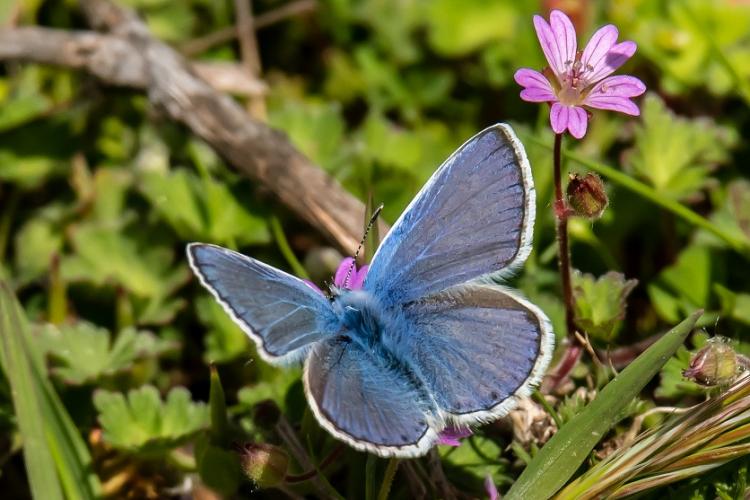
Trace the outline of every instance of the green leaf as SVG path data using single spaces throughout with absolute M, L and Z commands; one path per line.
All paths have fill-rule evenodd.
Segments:
M 274 401 L 283 410 L 286 405 L 285 399 L 290 390 L 300 379 L 300 371 L 293 369 L 281 369 L 264 365 L 262 375 L 257 383 L 251 386 L 247 386 L 240 389 L 237 394 L 238 402 L 243 406 L 250 407 L 262 401 L 270 399 Z
M 229 425 L 224 390 L 217 369 L 211 365 L 210 376 L 210 392 L 209 397 L 210 419 L 210 430 L 212 443 L 222 445 L 228 444 L 229 434 Z
M 49 325 L 43 330 L 42 342 L 47 354 L 51 357 L 54 363 L 53 373 L 67 384 L 76 385 L 101 382 L 101 378 L 110 378 L 128 370 L 138 361 L 143 359 L 154 358 L 166 351 L 174 348 L 174 344 L 161 341 L 150 332 L 138 332 L 133 328 L 127 328 L 120 332 L 113 342 L 109 331 L 82 320 L 76 324 L 59 326 Z
M 204 337 L 205 347 L 203 358 L 210 363 L 225 363 L 233 360 L 243 355 L 247 356 L 249 343 L 247 336 L 234 322 L 217 302 L 211 297 L 205 294 L 194 300 L 196 311 L 201 322 L 208 330 Z
M 33 497 L 37 499 L 63 499 L 63 493 L 56 470 L 55 460 L 46 438 L 40 391 L 34 382 L 31 363 L 26 351 L 24 337 L 25 333 L 19 308 L 10 290 L 5 283 L 0 283 L 0 317 L 1 355 L 4 372 L 12 387 L 13 403 L 18 425 L 23 441 L 23 452 L 29 484 Z
M 97 476 L 93 471 L 92 459 L 78 429 L 67 412 L 47 377 L 44 368 L 37 360 L 41 358 L 29 340 L 28 329 L 20 308 L 6 284 L 0 281 L 0 359 L 5 373 L 13 389 L 17 421 L 25 443 L 24 450 L 32 494 L 39 499 L 60 498 L 59 484 L 68 499 L 94 499 L 101 497 L 101 487 Z M 49 457 L 50 453 L 52 457 L 54 470 L 50 471 Z
M 48 274 L 53 255 L 59 254 L 62 248 L 63 240 L 59 224 L 49 218 L 38 215 L 22 226 L 15 236 L 15 268 L 18 275 L 17 281 L 23 285 Z
M 183 265 L 172 269 L 174 257 L 172 250 L 163 247 L 140 244 L 137 240 L 111 228 L 101 227 L 91 224 L 84 224 L 76 228 L 72 235 L 72 242 L 76 254 L 63 258 L 61 270 L 64 279 L 68 281 L 80 281 L 102 286 L 110 284 L 118 284 L 138 297 L 149 298 L 164 298 L 189 278 L 189 270 Z
M 439 448 L 440 454 L 444 463 L 447 468 L 454 468 L 472 474 L 476 480 L 482 480 L 488 474 L 493 475 L 498 471 L 499 457 L 503 454 L 500 446 L 493 440 L 480 435 L 474 435 L 462 441 L 461 446 L 455 447 L 448 447 L 444 446 Z
M 661 272 L 655 281 L 648 286 L 648 293 L 658 313 L 667 321 L 673 320 L 675 316 L 700 307 L 708 307 L 711 289 L 711 252 L 707 247 L 696 245 L 691 245 L 681 252 L 676 262 Z
M 44 182 L 50 177 L 60 175 L 66 171 L 64 163 L 51 156 L 39 155 L 22 155 L 6 148 L 0 148 L 0 180 L 7 182 L 16 184 L 21 187 L 27 189 L 32 189 L 37 187 Z
M 750 325 L 750 294 L 744 293 L 736 293 L 717 283 L 713 286 L 720 301 L 722 314 L 737 321 Z
M 627 163 L 637 175 L 647 180 L 661 195 L 675 199 L 685 199 L 695 194 L 705 186 L 713 169 L 729 160 L 729 151 L 739 142 L 736 132 L 729 128 L 717 125 L 708 119 L 689 119 L 678 116 L 671 112 L 656 94 L 648 94 L 644 100 L 642 106 L 642 120 L 635 132 L 635 146 L 628 157 Z
M 680 347 L 702 313 L 698 310 L 670 331 L 643 353 L 609 383 L 587 407 L 563 426 L 534 458 L 511 488 L 505 497 L 509 500 L 518 499 L 547 499 L 566 483 L 586 458 L 594 447 L 617 422 L 623 410 L 640 392 L 672 355 Z
M 203 435 L 196 444 L 195 452 L 198 470 L 201 479 L 206 486 L 220 493 L 225 497 L 231 497 L 239 487 L 242 477 L 242 471 L 239 457 L 237 453 L 213 444 Z
M 430 44 L 439 53 L 449 56 L 464 55 L 483 46 L 493 42 L 508 41 L 513 39 L 516 30 L 517 20 L 517 11 L 512 2 L 486 2 L 482 0 L 437 0 L 430 3 L 429 11 L 426 16 Z
M 638 280 L 625 280 L 624 275 L 616 272 L 609 272 L 597 279 L 593 275 L 576 272 L 573 277 L 573 288 L 576 324 L 580 327 L 594 339 L 605 342 L 609 342 L 613 340 L 618 327 L 625 316 L 626 304 L 627 297 L 637 284 Z
M 208 407 L 203 403 L 192 403 L 188 390 L 181 387 L 173 388 L 168 394 L 165 402 L 161 401 L 158 390 L 152 386 L 145 386 L 128 392 L 127 400 L 123 394 L 99 390 L 94 393 L 94 404 L 99 413 L 98 418 L 103 429 L 105 441 L 114 447 L 127 452 L 151 455 L 165 453 L 189 440 L 198 432 L 206 428 L 209 422 Z
M 263 219 L 249 211 L 235 196 L 226 185 L 207 177 L 201 179 L 187 169 L 179 169 L 166 173 L 151 170 L 141 174 L 140 190 L 160 215 L 177 233 L 184 240 L 209 241 L 229 246 L 246 245 L 270 242 L 270 234 Z
M 345 123 L 341 113 L 341 106 L 335 102 L 329 102 L 313 99 L 305 100 L 285 95 L 272 100 L 269 104 L 269 123 L 273 126 L 285 131 L 293 143 L 297 147 L 317 164 L 329 171 L 335 171 L 342 166 L 346 158 L 345 149 L 343 145 Z

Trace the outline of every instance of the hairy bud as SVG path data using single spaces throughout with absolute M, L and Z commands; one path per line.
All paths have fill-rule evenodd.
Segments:
M 276 446 L 264 443 L 251 443 L 244 446 L 241 457 L 241 462 L 242 468 L 246 476 L 260 488 L 266 488 L 275 486 L 281 483 L 284 479 L 286 475 L 289 462 L 288 454 L 282 449 Z
M 600 177 L 593 173 L 588 173 L 582 176 L 578 174 L 571 174 L 569 180 L 567 191 L 567 195 L 568 203 L 572 210 L 572 214 L 592 219 L 598 219 L 602 214 L 608 203 L 608 199 L 604 184 Z
M 683 376 L 701 385 L 708 386 L 727 385 L 732 383 L 740 373 L 748 369 L 750 362 L 746 357 L 735 352 L 729 340 L 723 337 L 715 337 L 708 340 L 706 345 L 694 355 L 690 361 L 689 368 L 683 371 Z

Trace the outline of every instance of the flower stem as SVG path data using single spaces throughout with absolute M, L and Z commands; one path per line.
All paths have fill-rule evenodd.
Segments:
M 555 210 L 558 247 L 558 265 L 562 284 L 567 334 L 569 338 L 573 338 L 575 329 L 574 318 L 574 308 L 571 279 L 571 273 L 568 234 L 568 212 L 562 189 L 561 154 L 562 134 L 556 134 L 553 153 L 555 193 L 554 212 Z
M 376 500 L 387 500 L 391 487 L 394 478 L 399 464 L 399 458 L 392 457 L 388 463 L 378 495 Z

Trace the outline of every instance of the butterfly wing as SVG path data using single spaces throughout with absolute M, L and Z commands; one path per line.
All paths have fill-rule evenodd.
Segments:
M 410 304 L 404 308 L 404 318 L 411 327 L 410 332 L 395 340 L 406 359 L 412 360 L 412 366 L 446 418 L 452 421 L 467 425 L 494 419 L 504 415 L 515 406 L 517 397 L 529 395 L 531 387 L 539 382 L 550 360 L 554 338 L 549 320 L 537 307 L 494 284 L 470 283 L 457 286 Z
M 319 343 L 312 350 L 305 364 L 304 383 L 308 400 L 318 421 L 332 434 L 357 449 L 385 456 L 412 457 L 422 455 L 434 445 L 437 435 L 431 425 L 437 412 L 422 386 L 413 379 L 413 375 L 371 349 L 365 349 L 358 343 L 345 336 L 338 336 Z
M 535 196 L 530 168 L 522 145 L 508 125 L 498 124 L 484 130 L 467 141 L 438 169 L 387 234 L 373 258 L 365 283 L 365 289 L 370 291 L 386 305 L 402 304 L 489 273 L 509 270 L 523 262 L 530 251 L 535 210 Z
M 272 363 L 283 363 L 301 359 L 309 349 L 311 344 L 328 336 L 325 332 L 333 314 L 327 299 L 300 279 L 234 251 L 213 245 L 192 243 L 187 250 L 190 266 L 203 284 L 214 296 L 232 318 L 256 342 L 260 356 Z

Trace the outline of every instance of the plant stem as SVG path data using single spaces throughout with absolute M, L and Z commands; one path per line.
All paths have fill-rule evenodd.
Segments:
M 283 256 L 296 275 L 300 278 L 309 280 L 309 275 L 294 253 L 285 235 L 280 222 L 275 216 L 272 216 L 269 221 L 272 233 Z
M 399 458 L 392 457 L 389 461 L 383 478 L 377 500 L 387 500 L 391 487 L 394 478 L 399 464 Z
M 331 464 L 335 462 L 346 449 L 346 445 L 339 444 L 321 461 L 318 467 L 301 474 L 293 475 L 286 475 L 285 481 L 289 483 L 296 483 L 303 482 L 316 476 L 320 470 L 320 473 Z
M 375 473 L 377 462 L 377 457 L 369 453 L 367 456 L 365 468 L 365 500 L 374 500 L 375 477 Z
M 566 327 L 568 337 L 572 339 L 575 329 L 573 313 L 574 309 L 571 279 L 571 274 L 568 232 L 568 215 L 566 203 L 563 196 L 561 166 L 562 161 L 561 154 L 562 134 L 556 134 L 555 138 L 553 154 L 555 194 L 554 209 L 556 221 L 558 248 L 558 264 L 561 280 L 565 310 Z

